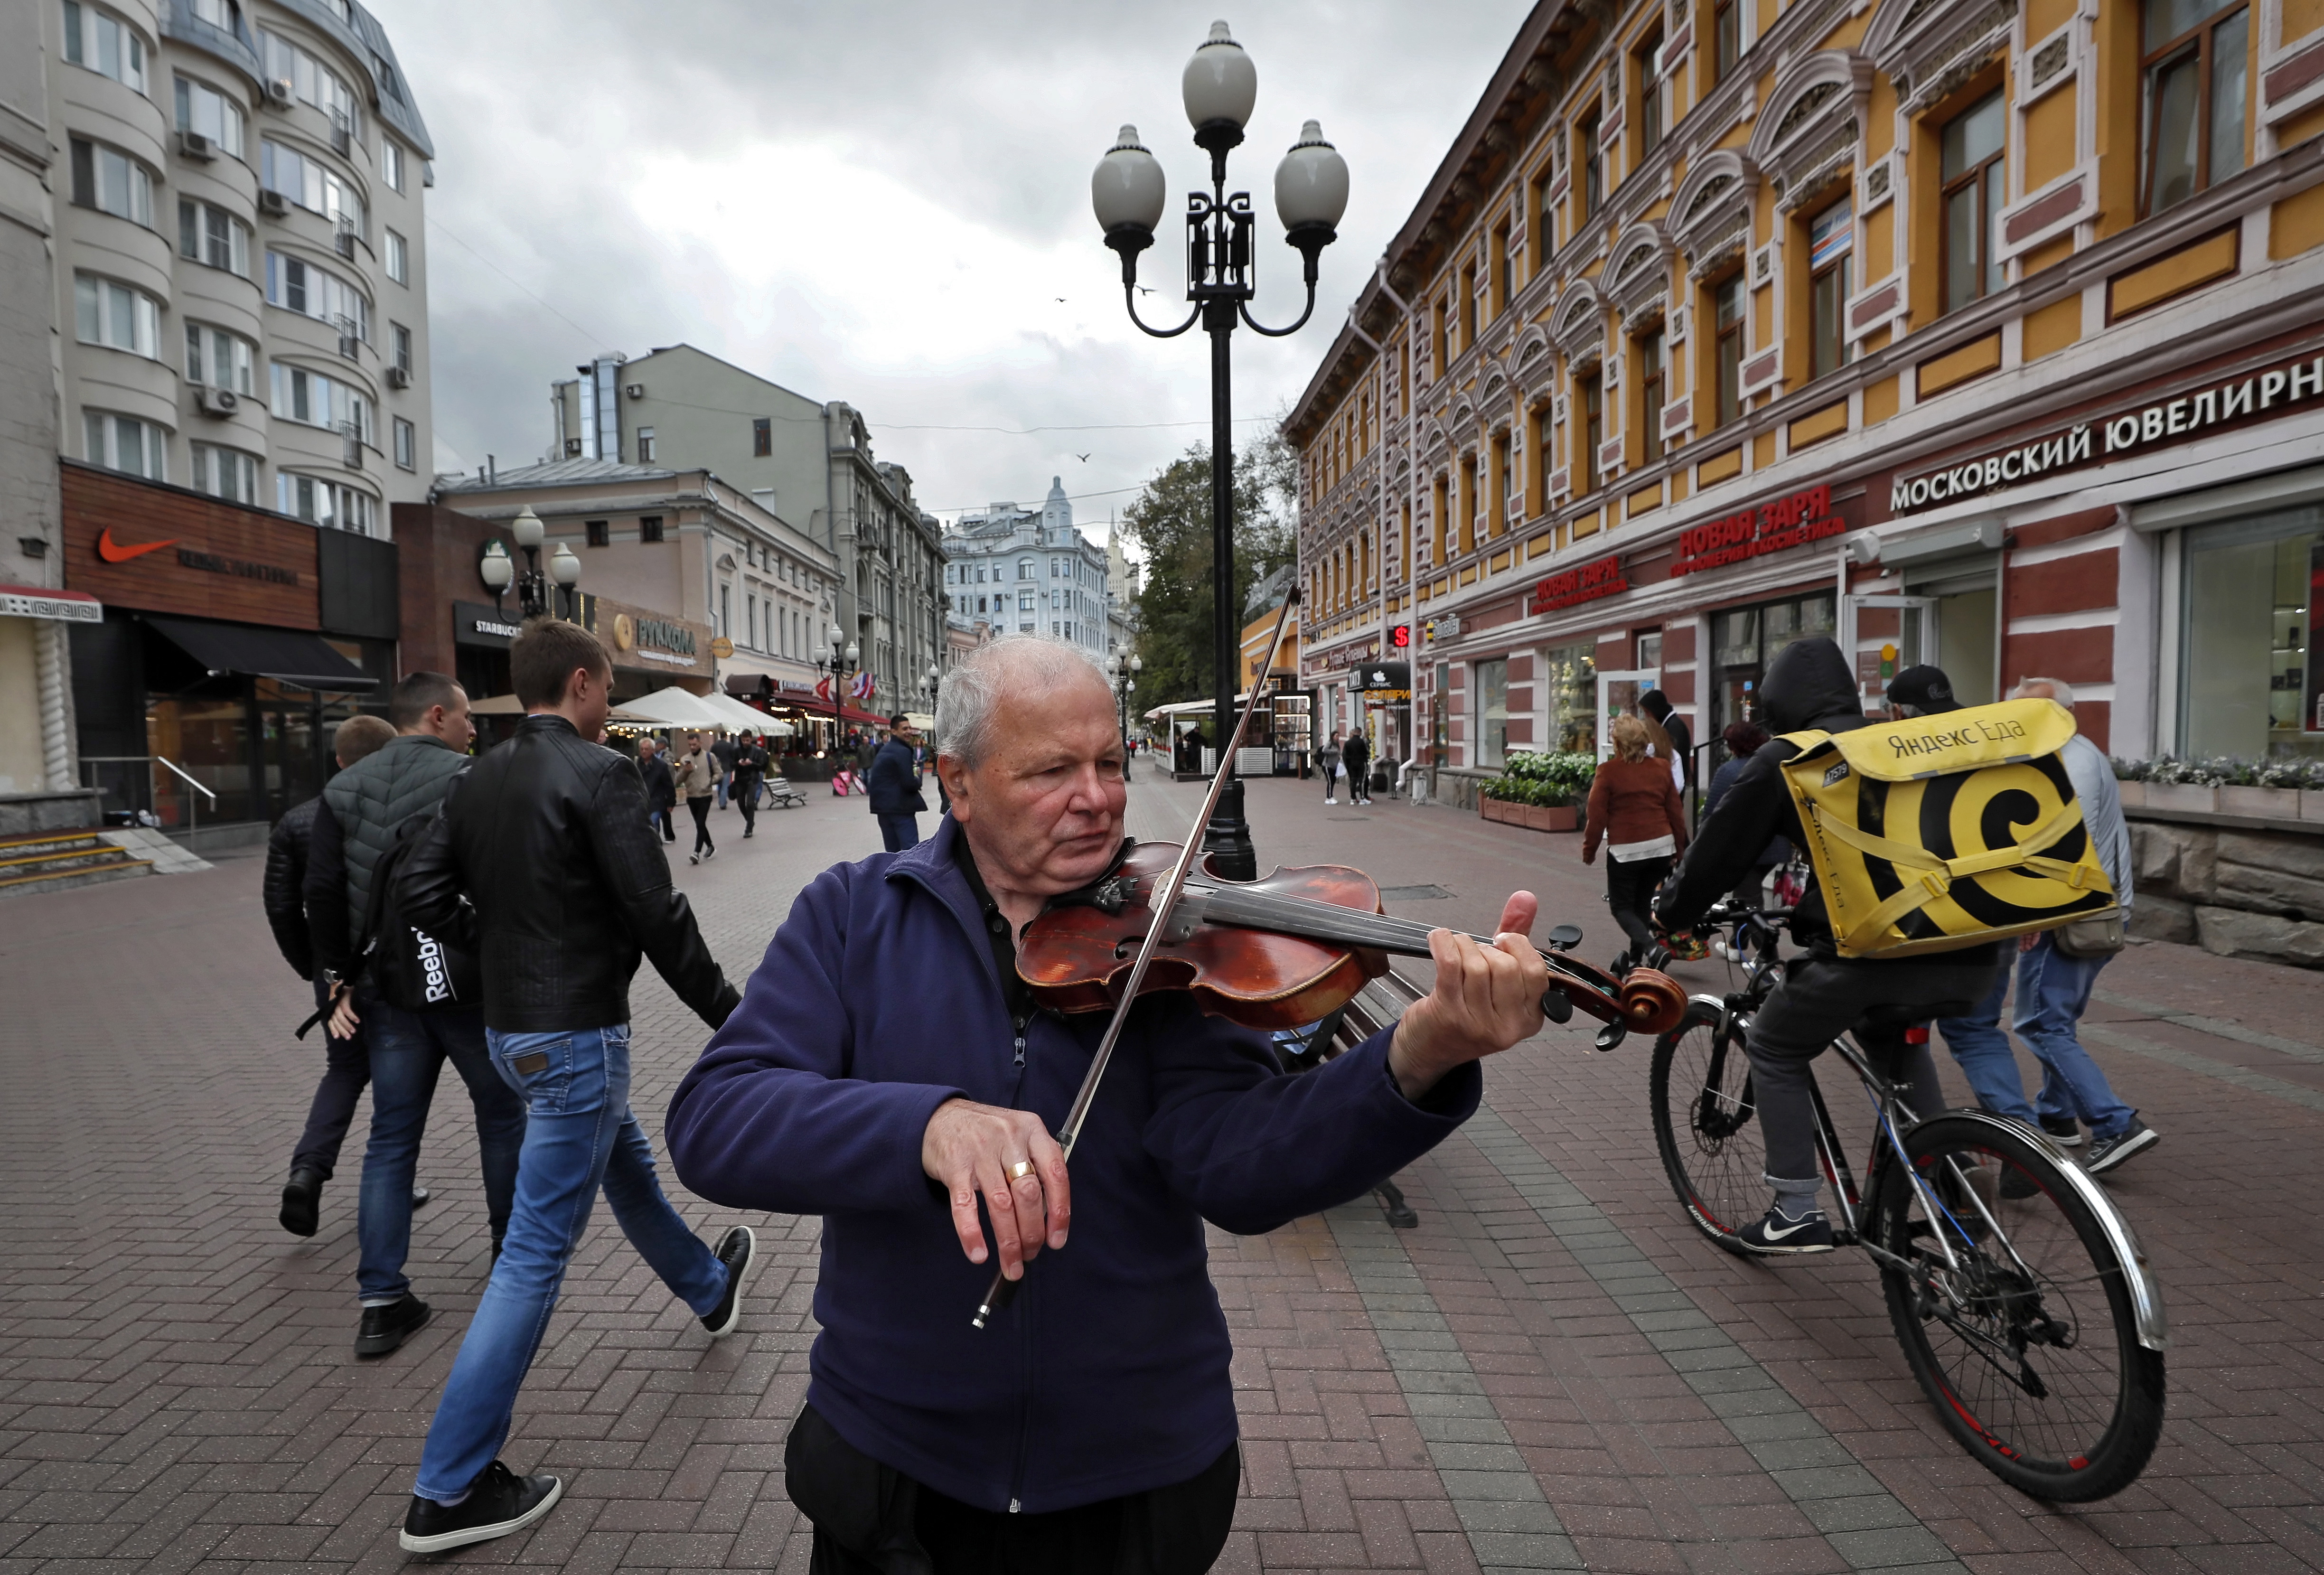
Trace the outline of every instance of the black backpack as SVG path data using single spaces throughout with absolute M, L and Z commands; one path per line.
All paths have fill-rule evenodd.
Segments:
M 440 810 L 409 815 L 398 828 L 393 841 L 374 870 L 364 936 L 357 948 L 356 972 L 368 978 L 374 990 L 391 1004 L 410 1012 L 424 1012 L 482 1004 L 481 973 L 473 955 L 401 920 L 395 892 L 402 864 L 413 845 L 439 822 Z

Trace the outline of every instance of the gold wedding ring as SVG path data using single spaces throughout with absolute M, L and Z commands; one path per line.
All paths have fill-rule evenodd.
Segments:
M 1010 1182 L 1020 1181 L 1033 1174 L 1036 1169 L 1035 1164 L 1028 1160 L 1020 1160 L 1011 1165 L 1008 1172 Z

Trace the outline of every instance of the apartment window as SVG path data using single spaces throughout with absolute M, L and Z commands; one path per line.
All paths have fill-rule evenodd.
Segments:
M 219 151 L 241 159 L 244 151 L 244 114 L 237 102 L 204 83 L 180 76 L 175 78 L 176 129 L 206 136 Z
M 416 470 L 416 428 L 413 422 L 401 418 L 395 418 L 392 423 L 393 441 L 393 461 L 398 467 L 408 471 Z
M 1020 581 L 1030 580 L 1035 577 L 1033 562 L 1028 558 L 1018 563 L 1018 577 Z
M 662 516 L 641 516 L 639 520 L 641 543 L 659 543 L 664 541 L 664 520 Z
M 1713 289 L 1716 426 L 1724 426 L 1738 419 L 1741 412 L 1740 380 L 1748 290 L 1744 276 L 1739 272 Z
M 367 443 L 373 440 L 374 428 L 369 399 L 348 385 L 320 373 L 277 361 L 271 363 L 272 412 L 277 419 L 338 431 Z
M 226 390 L 243 395 L 254 394 L 254 346 L 249 340 L 219 327 L 189 322 L 186 327 L 186 373 L 189 382 Z
M 1715 81 L 1722 83 L 1729 78 L 1738 63 L 1741 51 L 1740 24 L 1741 21 L 1741 0 L 1713 0 L 1711 32 Z
M 1655 152 L 1664 138 L 1663 97 L 1660 88 L 1661 63 L 1664 38 L 1662 31 L 1658 26 L 1651 32 L 1637 54 L 1638 80 L 1637 97 L 1639 152 L 1642 161 Z
M 1477 297 L 1477 272 L 1475 262 L 1463 264 L 1460 276 L 1460 319 L 1461 348 L 1464 351 L 1473 345 L 1478 332 Z
M 396 282 L 408 285 L 410 281 L 408 244 L 404 236 L 392 228 L 387 228 L 383 231 L 384 245 L 384 269 L 388 278 Z
M 158 357 L 160 304 L 155 299 L 125 284 L 86 273 L 75 273 L 75 289 L 78 338 L 81 343 L 113 347 L 149 358 Z
M 343 331 L 363 340 L 369 341 L 369 301 L 350 284 L 327 271 L 272 250 L 266 253 L 266 293 L 269 303 L 315 319 L 340 322 Z
M 124 416 L 94 410 L 84 412 L 85 456 L 91 464 L 157 482 L 166 481 L 166 434 L 158 427 Z
M 1490 532 L 1496 536 L 1506 531 L 1508 504 L 1515 496 L 1513 459 L 1514 445 L 1509 436 L 1503 436 L 1494 439 L 1496 491 L 1491 502 Z M 1369 558 L 1369 537 L 1364 543 L 1364 557 Z
M 146 91 L 145 47 L 143 39 L 124 23 L 109 13 L 70 0 L 63 0 L 63 41 L 66 60 L 112 78 L 142 94 Z
M 411 332 L 408 327 L 401 324 L 391 324 L 392 364 L 408 375 L 413 368 L 413 345 Z
M 360 103 L 345 80 L 315 56 L 281 35 L 262 30 L 258 36 L 264 74 L 271 80 L 289 81 L 297 98 L 319 109 L 353 132 L 359 123 Z
M 2159 213 L 2245 168 L 2249 7 L 2225 0 L 2144 0 L 2142 40 L 2145 183 L 2141 199 L 2147 214 Z
M 150 227 L 152 224 L 152 177 L 145 167 L 117 149 L 74 137 L 69 140 L 73 202 Z
M 768 418 L 759 418 L 752 420 L 752 450 L 754 457 L 767 457 L 771 456 L 771 419 Z
M 1639 417 L 1643 439 L 1642 463 L 1652 465 L 1664 456 L 1661 412 L 1667 401 L 1666 387 L 1667 348 L 1665 333 L 1658 329 L 1637 341 L 1639 396 Z
M 365 536 L 375 534 L 376 500 L 351 487 L 339 486 L 324 480 L 277 471 L 277 510 L 322 528 L 341 530 Z
M 2005 95 L 1997 90 L 1948 123 L 1941 134 L 1941 259 L 1943 311 L 1950 312 L 2000 290 L 2003 270 L 1994 246 L 1996 223 L 2006 195 L 2005 135 L 2006 107 Z
M 1552 505 L 1548 477 L 1554 467 L 1552 449 L 1553 435 L 1553 412 L 1550 405 L 1544 403 L 1529 412 L 1532 471 L 1530 487 L 1534 513 L 1546 513 Z
M 1574 435 L 1576 451 L 1573 461 L 1574 490 L 1577 496 L 1595 491 L 1600 484 L 1598 452 L 1604 441 L 1604 390 L 1602 372 L 1594 371 L 1579 382 L 1576 399 L 1581 412 Z
M 236 0 L 191 0 L 191 11 L 198 20 L 237 35 L 241 32 L 241 11 Z
M 1494 304 L 1496 315 L 1507 310 L 1514 300 L 1517 291 L 1517 257 L 1508 226 L 1505 223 L 1495 229 L 1493 245 L 1497 261 L 1496 280 L 1499 297 Z
M 1431 335 L 1432 362 L 1434 376 L 1443 377 L 1449 357 L 1448 334 L 1449 312 L 1446 299 L 1440 296 L 1432 305 L 1431 312 L 1432 321 Z
M 380 164 L 383 180 L 392 189 L 401 192 L 406 189 L 406 153 L 399 143 L 383 136 L 381 141 L 381 156 Z
M 263 138 L 261 151 L 261 185 L 281 195 L 291 203 L 362 231 L 365 226 L 365 208 L 351 182 L 321 160 L 269 138 Z
M 759 649 L 759 602 L 754 594 L 746 595 L 746 644 L 751 649 Z
M 650 465 L 653 463 L 655 455 L 655 428 L 650 426 L 637 428 L 635 434 L 637 460 L 640 465 Z
M 1019 609 L 1020 612 L 1029 612 L 1035 611 L 1035 593 L 1028 591 L 1021 591 L 1019 594 Z
M 722 585 L 719 588 L 719 604 L 717 628 L 720 635 L 731 638 L 731 585 Z
M 1578 134 L 1576 161 L 1580 173 L 1582 204 L 1582 217 L 1585 222 L 1597 215 L 1602 207 L 1605 194 L 1601 142 L 1601 113 L 1594 108 L 1582 124 Z
M 192 470 L 191 485 L 198 492 L 226 501 L 257 506 L 258 461 L 251 455 L 231 448 L 198 442 L 189 445 Z
M 1554 251 L 1554 206 L 1552 194 L 1554 189 L 1554 167 L 1545 167 L 1533 181 L 1532 265 L 1536 273 L 1546 267 Z
M 250 274 L 250 227 L 224 208 L 207 203 L 182 198 L 179 204 L 180 253 L 183 257 L 247 278 Z
M 1844 198 L 1814 217 L 1810 226 L 1811 307 L 1811 376 L 1821 377 L 1839 370 L 1847 358 L 1842 309 L 1849 290 L 1849 261 L 1853 237 L 1852 198 Z

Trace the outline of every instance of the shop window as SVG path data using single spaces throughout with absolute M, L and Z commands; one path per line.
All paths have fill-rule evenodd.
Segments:
M 2324 757 L 2324 652 L 2312 639 L 2315 610 L 2324 594 L 2324 508 L 2312 506 L 2191 530 L 2186 534 L 2177 753 L 2192 758 L 2218 755 Z
M 1765 721 L 1757 711 L 1757 692 L 1768 663 L 1785 647 L 1803 637 L 1834 634 L 1834 595 L 1822 592 L 1748 608 L 1714 613 L 1711 622 L 1716 711 L 1713 732 L 1738 720 Z M 1714 769 L 1723 755 L 1711 762 Z
M 1636 364 L 1638 369 L 1638 417 L 1643 441 L 1642 464 L 1652 465 L 1664 458 L 1661 412 L 1666 401 L 1667 354 L 1665 332 L 1659 328 L 1637 341 Z
M 1474 744 L 1471 764 L 1481 767 L 1497 767 L 1504 764 L 1508 753 L 1507 659 L 1489 659 L 1474 663 L 1471 672 L 1472 702 L 1474 706 Z
M 1715 82 L 1723 83 L 1732 76 L 1739 61 L 1741 51 L 1741 0 L 1714 0 L 1711 32 Z
M 640 541 L 645 544 L 661 543 L 664 539 L 664 518 L 660 516 L 641 516 L 640 520 Z
M 2142 26 L 2144 209 L 2148 215 L 2160 213 L 2243 170 L 2246 161 L 2249 8 L 2230 0 L 2144 0 Z
M 1579 419 L 1575 425 L 1572 468 L 1574 495 L 1579 496 L 1596 491 L 1600 484 L 1598 455 L 1604 439 L 1604 390 L 1602 371 L 1594 370 L 1578 381 L 1576 394 Z
M 589 520 L 585 522 L 585 536 L 586 545 L 592 548 L 603 548 L 610 545 L 610 521 L 605 520 Z
M 1664 636 L 1660 631 L 1637 635 L 1635 644 L 1635 667 L 1638 669 L 1659 673 L 1662 664 Z
M 1638 146 L 1641 161 L 1652 156 L 1660 147 L 1665 133 L 1663 101 L 1660 85 L 1664 36 L 1661 27 L 1655 27 L 1636 53 Z
M 1852 198 L 1844 198 L 1814 217 L 1810 226 L 1811 304 L 1811 376 L 1820 378 L 1840 369 L 1846 360 L 1843 309 L 1849 289 L 1849 263 L 1853 235 Z
M 1594 218 L 1603 206 L 1605 192 L 1601 143 L 1601 113 L 1594 108 L 1582 124 L 1577 134 L 1575 155 L 1583 223 Z
M 1949 122 L 1941 134 L 1941 258 L 1943 311 L 1950 313 L 1998 290 L 2004 281 L 1994 243 L 1998 215 L 2006 197 L 2006 95 L 1997 90 Z
M 1547 725 L 1546 737 L 1552 749 L 1595 753 L 1597 735 L 1597 690 L 1594 643 L 1585 641 L 1541 651 L 1541 667 Z
M 1744 333 L 1748 291 L 1744 276 L 1739 272 L 1713 288 L 1715 426 L 1723 427 L 1738 419 L 1741 413 L 1740 375 L 1744 349 Z

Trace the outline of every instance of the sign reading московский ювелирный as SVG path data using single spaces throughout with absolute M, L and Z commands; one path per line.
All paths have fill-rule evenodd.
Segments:
M 2110 417 L 2098 417 L 2006 450 L 1892 482 L 1891 512 L 1901 515 L 2019 484 L 2052 472 L 2083 467 L 2171 438 L 2287 413 L 2292 406 L 2324 396 L 2324 356 L 2312 355 Z

